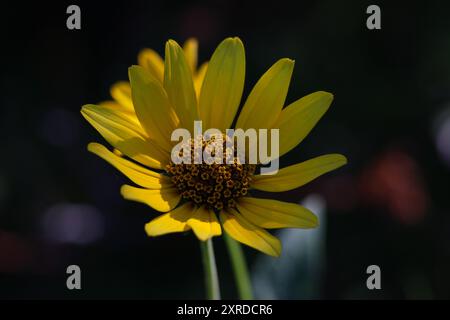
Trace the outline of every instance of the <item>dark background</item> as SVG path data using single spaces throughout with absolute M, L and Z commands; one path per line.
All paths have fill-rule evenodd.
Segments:
M 352 298 L 373 299 L 450 298 L 450 42 L 450 1 L 398 2 L 377 2 L 382 11 L 382 30 L 366 29 L 366 8 L 372 1 L 322 1 L 270 2 L 247 3 L 243 1 L 165 2 L 160 1 L 29 3 L 16 2 L 2 5 L 0 24 L 1 45 L 0 118 L 0 298 L 204 298 L 203 279 L 199 246 L 192 233 L 147 238 L 143 225 L 157 214 L 144 205 L 123 200 L 118 190 L 126 180 L 120 173 L 86 150 L 87 142 L 103 140 L 78 112 L 82 105 L 109 99 L 109 88 L 116 80 L 127 80 L 127 67 L 137 63 L 136 57 L 141 48 L 150 47 L 162 54 L 165 41 L 172 38 L 181 43 L 189 37 L 198 37 L 200 44 L 200 61 L 207 60 L 219 42 L 229 36 L 240 36 L 246 48 L 247 70 L 245 94 L 265 71 L 279 58 L 288 57 L 297 60 L 287 102 L 317 90 L 331 91 L 335 96 L 332 107 L 306 140 L 282 160 L 282 166 L 330 152 L 339 152 L 349 157 L 348 165 L 315 181 L 304 188 L 279 195 L 280 199 L 299 203 L 307 194 L 319 194 L 326 202 L 326 224 L 323 228 L 323 271 L 314 283 L 315 296 L 290 287 L 278 298 Z M 221 237 L 215 241 L 223 294 L 227 299 L 237 297 L 227 256 Z M 66 266 L 76 264 L 82 268 L 82 291 L 66 290 Z M 382 290 L 370 291 L 366 288 L 366 267 L 371 264 L 379 265 L 382 272 Z M 82 29 L 78 31 L 66 29 L 66 9 L 71 3 L 81 6 Z M 245 248 L 251 269 L 261 254 Z

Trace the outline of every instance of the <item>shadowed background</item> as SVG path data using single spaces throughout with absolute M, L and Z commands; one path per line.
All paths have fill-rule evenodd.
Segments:
M 186 2 L 129 1 L 125 2 L 73 2 L 81 7 L 82 30 L 72 32 L 66 28 L 66 7 L 72 3 L 9 4 L 1 19 L 0 131 L 2 138 L 0 165 L 0 298 L 204 298 L 203 274 L 198 243 L 192 233 L 147 238 L 143 225 L 158 214 L 145 205 L 123 200 L 119 193 L 120 186 L 127 181 L 119 172 L 86 150 L 87 142 L 104 140 L 80 115 L 81 105 L 109 99 L 109 88 L 115 81 L 127 79 L 127 67 L 137 63 L 137 53 L 147 46 L 163 54 L 165 40 L 172 38 L 182 43 L 189 37 L 198 37 L 200 44 L 200 62 L 208 59 L 219 42 L 229 36 L 240 36 L 246 48 L 246 76 L 245 97 L 261 75 L 279 58 L 288 57 L 296 61 L 287 103 L 318 90 L 333 92 L 335 99 L 329 111 L 302 144 L 282 159 L 281 165 L 287 165 L 326 153 L 342 153 L 350 160 L 348 165 L 297 190 L 274 195 L 283 201 L 300 202 L 312 193 L 312 206 L 320 209 L 323 223 L 317 231 L 294 231 L 283 236 L 283 246 L 288 250 L 282 261 L 266 258 L 249 248 L 245 248 L 259 298 L 450 298 L 450 200 L 450 37 L 449 2 L 433 1 L 395 3 L 378 1 L 382 12 L 382 30 L 371 31 L 366 28 L 366 8 L 371 2 L 359 1 L 339 2 L 332 0 L 251 5 L 242 1 Z M 221 237 L 214 240 L 223 293 L 226 298 L 237 297 L 227 255 Z M 372 264 L 380 265 L 382 275 L 382 291 L 369 291 L 366 287 L 366 267 Z M 78 264 L 82 271 L 82 291 L 66 290 L 66 266 Z M 269 275 L 288 273 L 291 280 L 268 279 Z M 311 261 L 321 268 L 305 267 Z

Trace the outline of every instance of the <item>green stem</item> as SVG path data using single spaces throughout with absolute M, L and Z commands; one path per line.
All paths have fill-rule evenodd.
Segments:
M 213 246 L 212 240 L 211 238 L 206 241 L 200 241 L 201 248 L 202 254 L 202 258 L 204 267 L 206 288 L 207 295 L 207 299 L 212 300 L 220 300 L 220 292 L 218 276 Z
M 239 295 L 240 299 L 245 300 L 249 300 L 253 299 L 252 288 L 248 270 L 247 267 L 244 254 L 240 244 L 224 232 L 223 235 L 224 236 L 229 255 L 231 259 L 233 269 Z

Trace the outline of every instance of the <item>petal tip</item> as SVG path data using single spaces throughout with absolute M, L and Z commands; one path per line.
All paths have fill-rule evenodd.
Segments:
M 292 65 L 295 64 L 295 60 L 288 58 L 283 58 L 279 60 L 280 63 L 284 63 L 288 65 Z
M 219 45 L 218 47 L 222 45 L 227 45 L 225 44 L 234 45 L 242 46 L 243 48 L 243 43 L 239 37 L 235 36 L 236 37 L 228 37 L 223 40 Z
M 85 110 L 91 108 L 92 105 L 90 104 L 86 104 L 82 106 L 80 110 L 81 113 L 83 113 L 87 111 Z
M 133 65 L 129 67 L 128 70 L 130 72 L 136 72 L 142 68 L 141 66 L 137 65 Z
M 320 226 L 320 221 L 317 215 L 313 214 L 313 221 L 311 225 L 311 228 L 316 228 Z
M 341 165 L 342 166 L 347 164 L 348 162 L 348 161 L 347 157 L 341 154 L 336 154 L 337 160 Z
M 169 39 L 166 43 L 166 48 L 169 47 L 173 47 L 178 49 L 179 48 L 181 49 L 180 45 L 174 40 L 173 39 Z
M 190 37 L 185 40 L 185 44 L 188 43 L 193 43 L 197 44 L 198 42 L 197 38 L 193 37 Z
M 275 247 L 273 247 L 273 252 L 269 253 L 268 251 L 267 253 L 272 256 L 276 258 L 280 257 L 282 252 L 282 245 L 280 240 L 278 238 L 277 241 L 275 245 Z
M 151 237 L 154 236 L 152 232 L 152 228 L 150 223 L 151 222 L 147 223 L 144 225 L 144 229 L 147 235 L 147 236 Z
M 145 224 L 144 229 L 147 236 L 152 237 L 156 237 L 162 234 L 159 232 L 158 232 L 157 227 L 156 229 L 153 223 L 152 225 L 152 223 L 153 220 Z
M 233 41 L 236 43 L 240 45 L 243 45 L 243 43 L 241 39 L 239 37 L 235 36 L 236 37 L 232 37 Z
M 195 235 L 198 239 L 200 241 L 204 242 L 208 240 L 214 236 L 210 234 L 208 234 L 202 233 L 195 230 L 197 229 L 193 228 L 192 227 L 192 226 L 188 224 L 192 229 Z
M 331 93 L 326 91 L 318 91 L 317 94 L 319 94 L 324 98 L 329 99 L 331 102 L 334 98 L 334 94 Z
M 89 119 L 90 113 L 91 115 L 93 111 L 96 106 L 92 104 L 85 104 L 87 105 L 83 105 L 80 110 L 81 115 L 87 120 L 89 121 Z
M 127 191 L 129 190 L 129 186 L 127 185 L 122 185 L 120 189 L 120 193 L 123 198 L 127 199 Z
M 104 147 L 100 144 L 95 142 L 89 142 L 87 146 L 87 150 L 90 152 L 95 153 L 95 150 L 100 149 L 98 148 Z

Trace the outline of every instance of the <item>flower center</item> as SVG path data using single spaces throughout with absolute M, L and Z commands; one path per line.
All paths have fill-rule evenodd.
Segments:
M 228 207 L 235 207 L 238 198 L 246 195 L 255 170 L 256 166 L 252 164 L 241 164 L 238 159 L 234 154 L 232 163 L 226 162 L 226 152 L 223 152 L 222 164 L 215 163 L 209 164 L 203 162 L 202 164 L 194 164 L 194 139 L 190 139 L 188 149 L 191 148 L 191 164 L 176 164 L 172 162 L 166 166 L 166 171 L 174 184 L 185 200 L 193 201 L 197 205 L 205 205 L 209 208 L 218 211 Z M 215 158 L 215 153 L 213 148 L 217 143 L 213 136 L 209 141 L 202 140 L 202 153 L 206 149 L 211 149 L 210 154 Z M 225 151 L 227 137 L 223 134 L 223 146 Z

